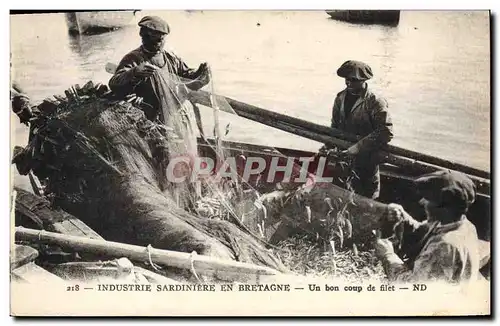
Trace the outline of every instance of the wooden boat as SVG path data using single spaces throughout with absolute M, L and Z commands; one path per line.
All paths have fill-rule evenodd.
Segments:
M 63 239 L 74 238 L 80 242 L 85 240 L 104 241 L 102 237 L 78 218 L 58 208 L 53 208 L 45 198 L 31 193 L 19 188 L 14 188 L 15 203 L 14 207 L 15 225 L 19 227 L 18 232 L 30 234 L 34 234 L 37 241 L 11 244 L 10 257 L 11 281 L 31 284 L 35 284 L 41 281 L 69 285 L 73 282 L 79 282 L 96 283 L 109 281 L 118 282 L 127 282 L 139 284 L 157 283 L 168 284 L 175 284 L 175 281 L 132 263 L 128 258 L 117 255 L 102 262 L 102 255 L 97 255 L 93 252 L 65 248 L 60 245 L 44 246 L 41 242 L 42 231 Z
M 420 197 L 415 191 L 414 180 L 416 175 L 388 164 L 381 164 L 381 193 L 378 201 L 386 203 L 396 203 L 401 205 L 414 217 L 419 220 L 425 220 L 425 211 L 419 203 Z M 481 260 L 480 264 L 482 275 L 489 279 L 491 264 L 490 256 L 491 226 L 491 198 L 489 192 L 478 192 L 475 201 L 469 209 L 467 217 L 476 227 L 478 234 Z M 266 161 L 266 167 L 269 167 L 272 159 L 276 157 L 283 159 L 278 164 L 285 166 L 287 157 L 297 158 L 295 163 L 300 166 L 301 162 L 298 158 L 315 157 L 317 153 L 289 148 L 273 147 L 253 144 L 233 142 L 225 142 L 225 151 L 229 157 L 260 157 Z M 273 182 L 266 183 L 269 170 L 266 168 L 261 174 L 259 178 L 250 179 L 250 184 L 260 192 L 264 193 L 276 190 L 276 185 L 282 181 L 284 175 L 277 174 Z M 200 144 L 200 153 L 215 160 L 214 141 L 210 145 Z M 274 242 L 288 238 L 290 229 L 278 229 L 277 234 L 273 234 Z M 314 174 L 318 165 L 318 157 L 308 165 L 307 171 Z M 334 171 L 327 172 L 323 175 L 326 177 L 334 175 Z
M 425 216 L 422 207 L 418 204 L 419 198 L 413 185 L 414 176 L 403 171 L 399 170 L 388 164 L 381 164 L 381 195 L 379 201 L 387 203 L 396 203 L 400 204 L 411 214 L 417 218 Z M 300 150 L 290 148 L 272 147 L 262 145 L 225 141 L 225 148 L 228 156 L 235 157 L 243 156 L 246 157 L 262 157 L 266 162 L 268 168 L 273 157 L 279 157 L 283 159 L 290 157 L 296 158 L 307 157 L 314 157 L 317 153 Z M 488 241 L 491 239 L 491 199 L 489 194 L 482 193 L 478 193 L 476 201 L 471 207 L 467 216 L 476 226 L 478 230 L 478 235 L 480 239 Z M 270 171 L 266 168 L 259 179 L 259 183 L 257 185 L 257 177 L 249 180 L 251 185 L 264 193 L 276 188 L 276 185 L 283 180 L 283 174 L 276 174 L 276 178 L 271 182 L 266 182 L 268 172 Z M 212 149 L 214 142 L 209 139 L 211 145 L 204 144 L 200 139 L 200 154 L 215 159 L 215 154 Z M 313 174 L 318 165 L 318 157 L 310 163 L 307 170 Z M 296 165 L 301 165 L 300 161 L 296 160 Z M 332 176 L 326 172 L 324 176 Z
M 72 34 L 93 34 L 113 30 L 131 25 L 135 16 L 135 11 L 96 11 L 94 12 L 69 12 L 65 13 L 66 20 L 69 32 Z
M 10 262 L 11 282 L 16 283 L 31 284 L 36 285 L 42 282 L 54 285 L 68 286 L 68 288 L 74 287 L 76 283 L 85 283 L 87 287 L 96 284 L 109 282 L 118 283 L 143 284 L 176 284 L 176 281 L 133 264 L 128 258 L 124 257 L 103 261 L 99 260 L 91 261 L 80 261 L 76 256 L 66 262 L 56 262 L 48 260 L 46 250 L 41 250 L 33 245 L 26 245 L 14 244 L 10 253 Z M 59 252 L 68 256 L 76 251 L 71 249 Z M 30 231 L 38 236 L 40 230 L 34 230 L 26 229 L 21 232 Z M 54 233 L 65 238 L 69 236 Z M 81 242 L 81 237 L 75 237 Z M 79 291 L 78 286 L 74 290 Z
M 413 179 L 424 172 L 451 168 L 468 173 L 479 188 L 477 199 L 468 213 L 468 217 L 476 226 L 482 244 L 488 249 L 491 236 L 491 207 L 491 202 L 489 190 L 489 173 L 476 169 L 426 155 L 412 152 L 392 146 L 387 148 L 381 157 L 385 160 L 382 166 L 382 193 L 379 201 L 387 203 L 393 202 L 403 205 L 408 212 L 417 218 L 421 218 L 424 214 L 418 204 L 418 197 L 414 190 Z M 237 115 L 301 136 L 346 148 L 353 140 L 346 135 L 338 134 L 339 138 L 331 137 L 338 131 L 322 126 L 315 125 L 302 120 L 282 115 L 233 100 L 229 98 L 225 98 Z M 319 159 L 315 153 L 288 148 L 279 148 L 245 143 L 231 142 L 224 142 L 224 151 L 231 157 L 257 157 L 262 158 L 267 162 L 266 167 L 270 166 L 271 161 L 275 156 L 281 159 L 305 157 L 314 157 L 313 161 L 308 167 L 309 173 L 314 173 Z M 266 175 L 269 171 L 269 167 L 253 179 L 247 180 L 250 186 L 263 194 L 277 189 L 281 181 L 279 173 L 272 181 L 267 181 Z M 215 159 L 216 155 L 214 148 L 215 141 L 211 139 L 205 140 L 199 139 L 199 155 Z M 207 98 L 210 94 L 200 91 L 192 93 L 191 99 L 194 103 L 207 104 Z M 43 239 L 42 235 L 36 233 L 19 231 L 21 240 L 32 239 Z M 96 239 L 92 239 L 87 241 L 96 251 L 101 252 L 107 246 Z M 53 236 L 47 236 L 47 241 L 57 241 L 61 245 L 69 245 L 69 241 Z M 190 257 L 184 257 L 180 258 L 180 266 L 185 266 Z M 73 95 L 67 91 L 68 100 L 74 97 L 78 101 L 76 89 Z M 238 266 L 243 269 L 251 272 L 252 268 L 248 266 Z M 240 168 L 245 164 L 244 160 L 236 161 Z M 56 231 L 65 229 L 64 225 L 58 228 L 52 227 Z M 95 88 L 85 85 L 82 90 Z M 209 262 L 209 267 L 211 263 L 221 266 L 220 262 Z M 486 262 L 490 254 L 484 254 Z M 126 247 L 133 252 L 137 249 Z M 168 257 L 171 253 L 166 253 L 164 257 Z M 302 163 L 296 160 L 297 166 Z M 119 248 L 124 249 L 119 245 L 113 244 Z M 278 234 L 286 237 L 288 234 Z M 483 262 L 488 270 L 488 264 Z M 98 86 L 95 91 L 101 90 Z
M 108 241 L 104 239 L 82 221 L 58 208 L 52 208 L 47 200 L 19 188 L 15 188 L 15 238 L 17 243 L 11 244 L 10 261 L 11 281 L 32 284 L 42 281 L 68 285 L 83 282 L 89 287 L 95 284 L 107 282 L 137 284 L 177 284 L 181 281 L 190 283 L 192 277 L 216 276 L 218 280 L 260 282 L 286 279 L 291 281 L 293 278 L 270 268 L 239 262 L 222 260 L 206 256 L 158 249 Z M 187 270 L 189 277 L 182 273 L 174 275 L 170 278 L 156 272 L 155 264 Z
M 120 273 L 120 262 L 127 266 L 132 263 L 125 261 L 109 260 L 107 265 L 97 261 L 100 254 L 104 254 L 115 258 L 126 257 L 136 261 L 146 260 L 145 256 L 140 254 L 145 248 L 123 244 L 106 243 L 100 236 L 78 219 L 60 210 L 52 211 L 47 207 L 47 202 L 39 197 L 20 190 L 16 208 L 16 224 L 55 232 L 56 234 L 49 232 L 40 233 L 34 230 L 26 229 L 20 239 L 44 240 L 43 236 L 47 235 L 49 242 L 55 240 L 57 245 L 67 250 L 49 254 L 45 251 L 44 263 L 40 266 L 34 264 L 34 260 L 38 255 L 32 252 L 18 255 L 12 262 L 12 273 L 15 279 L 28 281 L 36 275 L 43 275 L 55 281 L 89 279 L 91 275 L 95 281 L 113 277 L 117 279 L 127 277 L 134 273 L 152 283 L 167 283 L 174 284 L 178 281 L 163 276 L 141 266 L 128 267 L 127 275 Z M 414 190 L 411 176 L 396 171 L 390 165 L 382 164 L 381 169 L 381 196 L 379 200 L 386 203 L 400 203 L 411 214 L 416 217 L 422 217 L 424 213 L 422 209 L 417 203 L 419 199 Z M 264 280 L 263 276 L 267 274 L 269 280 L 285 277 L 280 272 L 249 265 L 213 260 L 207 257 L 201 257 L 196 269 L 200 275 L 211 274 L 216 269 L 219 277 L 223 276 L 229 281 L 251 280 L 256 273 L 260 275 L 260 281 Z M 491 208 L 490 196 L 479 193 L 467 216 L 477 228 L 482 250 L 482 272 L 485 277 L 489 277 L 490 270 Z M 314 157 L 316 153 L 288 148 L 284 148 L 237 142 L 225 142 L 225 153 L 235 157 L 259 157 L 264 159 L 268 167 L 273 157 L 285 158 Z M 174 261 L 176 267 L 188 269 L 189 255 L 166 251 L 157 250 L 154 262 L 170 264 Z M 276 178 L 271 182 L 260 182 L 255 178 L 248 181 L 258 192 L 265 193 L 276 189 L 276 185 L 283 179 L 278 173 Z M 208 139 L 209 143 L 199 139 L 199 154 L 215 159 L 214 145 L 216 140 Z M 76 252 L 89 262 L 75 261 L 75 256 L 67 252 Z M 317 166 L 317 159 L 309 165 L 309 172 L 314 173 Z M 262 171 L 260 180 L 266 180 L 269 169 Z M 277 234 L 278 239 L 286 239 L 289 234 Z M 47 264 L 47 259 L 52 259 L 47 268 L 40 267 Z M 229 268 L 239 271 L 234 273 L 226 272 Z M 19 248 L 15 249 L 25 252 L 28 248 Z M 23 228 L 15 230 L 23 232 Z M 23 263 L 17 262 L 24 259 Z M 93 255 L 97 251 L 99 255 Z
M 400 17 L 400 10 L 327 10 L 326 12 L 332 19 L 354 23 L 373 24 L 396 25 L 399 23 Z

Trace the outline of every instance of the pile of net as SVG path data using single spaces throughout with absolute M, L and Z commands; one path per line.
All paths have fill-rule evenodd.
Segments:
M 170 190 L 165 168 L 168 163 L 172 141 L 176 139 L 175 131 L 162 124 L 148 120 L 141 109 L 122 99 L 116 99 L 106 86 L 89 82 L 82 87 L 76 86 L 66 91 L 65 96 L 55 96 L 38 105 L 36 116 L 31 120 L 29 142 L 25 149 L 17 149 L 14 160 L 20 173 L 25 175 L 32 170 L 44 186 L 44 192 L 54 205 L 59 207 L 81 219 L 107 240 L 186 252 L 196 252 L 200 254 L 268 266 L 281 271 L 286 270 L 279 260 L 257 239 L 234 224 L 223 219 L 205 218 L 184 208 Z

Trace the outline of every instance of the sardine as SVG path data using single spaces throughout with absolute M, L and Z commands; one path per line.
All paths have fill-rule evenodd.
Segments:
M 312 214 L 310 206 L 305 206 L 307 217 L 308 224 L 309 223 L 311 223 L 312 219 Z
M 341 226 L 339 224 L 338 228 L 339 240 L 340 241 L 339 248 L 342 248 L 343 246 L 344 236 L 343 231 Z
M 347 231 L 347 237 L 348 239 L 352 238 L 352 223 L 349 221 L 351 220 L 345 219 L 345 223 Z

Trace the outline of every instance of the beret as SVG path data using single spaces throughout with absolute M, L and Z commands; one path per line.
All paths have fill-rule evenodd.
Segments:
M 145 16 L 140 20 L 138 24 L 139 26 L 148 28 L 165 34 L 169 34 L 170 30 L 169 25 L 161 18 L 157 16 Z
M 344 78 L 350 78 L 360 80 L 367 80 L 372 78 L 373 76 L 372 70 L 370 66 L 360 61 L 351 60 L 344 62 L 341 66 L 337 71 L 337 75 Z
M 444 170 L 442 171 L 437 171 L 420 177 L 415 181 L 418 191 L 424 198 L 441 206 L 454 206 L 458 209 L 466 212 L 470 205 L 475 201 L 476 191 L 475 185 L 469 177 L 462 173 Z

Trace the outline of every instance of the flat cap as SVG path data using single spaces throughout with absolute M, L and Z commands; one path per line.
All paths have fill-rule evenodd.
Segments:
M 365 80 L 372 79 L 373 75 L 371 67 L 360 61 L 351 60 L 344 62 L 341 66 L 337 71 L 337 75 L 343 78 L 348 78 L 360 80 Z
M 432 202 L 441 206 L 451 206 L 465 213 L 471 204 L 475 201 L 476 191 L 475 185 L 471 179 L 463 173 L 452 171 L 447 171 L 437 171 L 420 177 L 415 181 L 418 191 L 423 197 Z
M 161 18 L 157 16 L 145 16 L 140 20 L 138 24 L 139 26 L 148 28 L 165 34 L 169 34 L 170 33 L 170 29 L 168 24 Z

